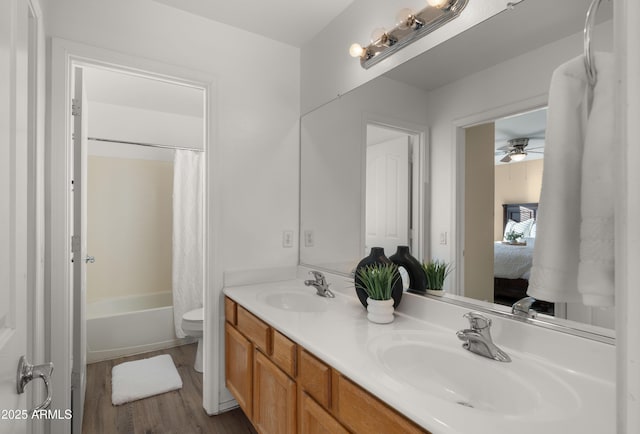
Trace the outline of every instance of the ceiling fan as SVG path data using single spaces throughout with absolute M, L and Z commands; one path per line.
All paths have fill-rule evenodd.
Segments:
M 527 157 L 528 153 L 543 153 L 542 147 L 532 148 L 526 150 L 530 139 L 541 139 L 539 138 L 522 137 L 508 140 L 506 146 L 501 147 L 496 150 L 496 155 L 503 154 L 505 155 L 500 161 L 505 163 L 522 161 Z

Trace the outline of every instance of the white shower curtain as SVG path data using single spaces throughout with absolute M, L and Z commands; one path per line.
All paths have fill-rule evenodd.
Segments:
M 177 338 L 186 337 L 181 327 L 182 317 L 184 313 L 203 306 L 203 291 L 204 287 L 203 274 L 204 263 L 203 248 L 204 244 L 203 221 L 203 153 L 189 150 L 176 150 L 174 157 L 173 200 L 173 254 L 172 277 L 174 319 L 175 331 Z

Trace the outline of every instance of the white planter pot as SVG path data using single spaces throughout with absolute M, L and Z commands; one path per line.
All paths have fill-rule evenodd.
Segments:
M 367 318 L 372 322 L 382 324 L 391 323 L 394 319 L 394 306 L 393 308 L 394 301 L 393 299 L 385 300 L 375 300 L 367 297 L 367 312 L 368 310 Z
M 426 293 L 430 295 L 438 296 L 442 296 L 444 293 L 444 291 L 442 290 L 438 290 L 426 289 Z

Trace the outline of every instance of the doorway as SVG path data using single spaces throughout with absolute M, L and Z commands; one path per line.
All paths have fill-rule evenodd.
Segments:
M 213 239 L 218 239 L 220 218 L 213 205 L 219 202 L 219 181 L 213 168 L 216 155 L 215 135 L 211 134 L 215 117 L 213 100 L 215 95 L 215 83 L 213 77 L 165 64 L 129 56 L 54 38 L 52 45 L 52 80 L 53 84 L 51 120 L 52 150 L 49 156 L 50 178 L 49 186 L 51 199 L 50 222 L 51 235 L 50 246 L 51 311 L 57 313 L 51 316 L 51 338 L 58 344 L 50 349 L 51 356 L 60 374 L 52 380 L 55 390 L 72 390 L 71 383 L 82 384 L 82 379 L 75 378 L 78 374 L 71 375 L 71 361 L 80 357 L 72 357 L 74 345 L 71 339 L 74 328 L 74 319 L 70 306 L 75 300 L 76 312 L 79 297 L 72 291 L 74 280 L 69 258 L 79 258 L 74 263 L 85 264 L 88 255 L 86 251 L 72 252 L 70 240 L 74 234 L 72 209 L 74 196 L 81 183 L 75 184 L 74 168 L 73 157 L 77 154 L 72 147 L 71 124 L 73 106 L 69 89 L 74 89 L 73 74 L 74 68 L 93 68 L 115 71 L 137 77 L 143 77 L 161 82 L 200 90 L 203 95 L 200 106 L 203 113 L 202 121 L 197 129 L 201 137 L 202 148 L 205 152 L 203 175 L 204 182 L 203 217 L 203 258 L 202 262 L 203 280 L 204 329 L 211 331 L 204 340 L 205 365 L 203 406 L 210 415 L 219 412 L 220 357 L 218 353 L 220 328 L 218 324 L 219 294 L 222 288 L 222 279 L 219 254 L 213 247 Z M 54 397 L 52 408 L 64 410 L 72 407 L 72 395 Z M 56 421 L 52 426 L 52 432 L 68 432 L 71 427 L 69 421 Z M 124 141 L 147 143 L 127 137 Z M 148 98 L 143 98 L 145 103 L 154 102 Z M 74 405 L 79 406 L 78 400 L 74 399 Z M 156 124 L 159 130 L 165 125 Z M 125 131 L 130 125 L 119 129 Z M 70 191 L 69 184 L 75 191 Z

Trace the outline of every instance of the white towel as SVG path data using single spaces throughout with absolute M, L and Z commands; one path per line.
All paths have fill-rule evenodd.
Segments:
M 581 170 L 584 136 L 588 112 L 587 101 L 588 83 L 583 59 L 582 55 L 560 66 L 554 71 L 550 86 L 542 186 L 538 212 L 536 241 L 527 294 L 535 298 L 555 302 L 578 302 L 582 300 L 577 288 L 580 230 L 580 212 Z
M 603 180 L 613 174 L 613 129 L 608 118 L 613 119 L 612 82 L 613 61 L 604 54 L 598 53 L 595 60 L 599 79 L 593 94 L 593 107 L 589 113 L 591 94 L 582 55 L 558 67 L 552 77 L 550 89 L 542 189 L 537 222 L 537 236 L 527 294 L 536 298 L 554 302 L 582 302 L 589 305 L 606 306 L 613 302 L 613 180 Z
M 578 288 L 583 297 L 583 304 L 593 306 L 614 306 L 614 235 L 615 159 L 617 155 L 614 139 L 615 130 L 614 109 L 614 92 L 615 76 L 613 55 L 609 53 L 597 53 L 594 58 L 597 71 L 597 82 L 593 92 L 593 100 L 586 131 L 582 164 L 581 225 L 580 259 L 578 277 Z
M 182 388 L 182 381 L 170 355 L 166 354 L 149 358 L 118 364 L 112 368 L 112 400 L 113 406 Z

